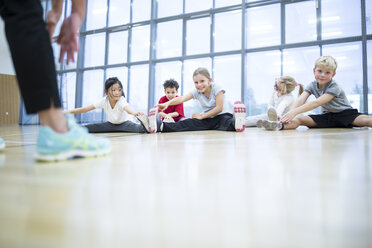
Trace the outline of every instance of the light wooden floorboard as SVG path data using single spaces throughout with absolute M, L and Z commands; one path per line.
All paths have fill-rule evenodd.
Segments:
M 83 159 L 54 163 L 36 163 L 33 158 L 38 130 L 38 126 L 0 126 L 0 136 L 4 138 L 7 147 L 0 155 L 0 247 L 178 247 L 310 247 L 372 247 L 372 129 L 311 129 L 301 128 L 296 130 L 272 132 L 250 127 L 244 133 L 209 131 L 155 134 L 130 134 L 116 133 L 98 135 L 109 137 L 113 145 L 113 153 L 104 157 Z

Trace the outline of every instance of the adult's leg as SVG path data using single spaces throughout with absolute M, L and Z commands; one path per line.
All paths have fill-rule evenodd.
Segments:
M 307 116 L 298 116 L 300 117 L 295 117 L 293 120 L 288 123 L 284 124 L 284 129 L 286 130 L 291 129 L 295 129 L 301 125 L 309 127 L 315 127 L 317 126 L 313 119 L 311 117 Z
M 352 123 L 352 125 L 359 127 L 372 127 L 372 116 L 364 115 L 359 115 L 359 116 L 355 118 L 355 119 Z
M 28 113 L 38 113 L 41 121 L 43 125 L 49 126 L 57 132 L 67 132 L 67 125 L 61 108 L 61 104 L 58 91 L 53 53 L 45 23 L 42 16 L 43 11 L 39 0 L 0 0 L 1 8 L 1 15 L 4 20 L 5 27 L 5 31 L 22 96 Z

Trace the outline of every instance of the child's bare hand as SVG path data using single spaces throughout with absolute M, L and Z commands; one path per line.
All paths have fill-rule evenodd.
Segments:
M 165 103 L 161 104 L 158 104 L 156 105 L 160 111 L 163 111 L 167 109 L 168 105 Z
M 286 123 L 290 122 L 291 120 L 295 118 L 296 115 L 297 114 L 292 111 L 289 111 L 289 112 L 282 116 L 282 119 L 281 117 L 280 122 L 285 124 Z
M 193 113 L 192 116 L 192 118 L 202 120 L 203 119 L 201 114 L 197 113 Z
M 144 115 L 144 113 L 142 112 L 136 112 L 135 111 L 134 116 Z

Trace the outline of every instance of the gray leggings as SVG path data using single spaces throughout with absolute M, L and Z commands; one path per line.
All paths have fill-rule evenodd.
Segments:
M 131 121 L 126 121 L 120 124 L 113 124 L 109 122 L 100 123 L 96 124 L 89 124 L 84 126 L 88 129 L 89 133 L 96 133 L 117 132 L 121 132 L 142 133 L 146 133 L 146 131 L 144 127 L 140 124 L 135 123 Z

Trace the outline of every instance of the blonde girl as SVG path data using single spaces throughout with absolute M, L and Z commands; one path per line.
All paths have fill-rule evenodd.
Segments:
M 282 116 L 290 110 L 291 106 L 295 100 L 292 92 L 298 85 L 299 89 L 299 96 L 304 90 L 304 86 L 296 82 L 294 78 L 290 76 L 282 76 L 275 81 L 274 87 L 274 91 L 269 101 L 267 114 L 264 114 L 246 117 L 245 122 L 245 127 L 251 127 L 256 126 L 259 120 L 265 120 L 276 121 Z

